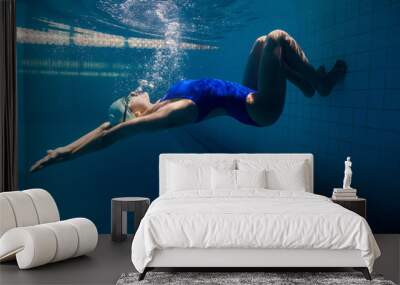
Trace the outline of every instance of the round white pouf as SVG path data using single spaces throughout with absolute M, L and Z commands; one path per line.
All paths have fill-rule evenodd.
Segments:
M 90 220 L 83 218 L 76 218 L 68 220 L 26 227 L 14 228 L 6 232 L 0 239 L 0 259 L 8 260 L 11 256 L 16 255 L 17 262 L 20 269 L 26 269 L 36 267 L 47 263 L 54 262 L 86 254 L 95 249 L 98 241 L 98 235 L 96 227 Z
M 0 258 L 8 259 L 13 256 L 16 255 L 17 262 L 20 269 L 26 269 L 42 265 L 51 262 L 57 250 L 57 241 L 52 230 L 41 225 L 32 226 L 12 229 L 6 232 L 0 239 Z
M 13 211 L 13 215 L 16 222 L 16 227 L 22 227 L 35 225 L 39 223 L 38 218 L 36 211 L 35 206 L 30 196 L 22 191 L 14 191 L 10 192 L 5 192 L 1 193 L 2 197 L 7 199 L 10 204 Z
M 42 189 L 31 189 L 23 191 L 13 191 L 0 193 L 0 262 L 8 260 L 16 259 L 20 269 L 26 269 L 86 254 L 95 249 L 98 241 L 98 233 L 96 227 L 90 220 L 83 218 L 76 218 L 63 221 L 59 221 L 60 218 L 57 206 L 50 193 Z
M 82 255 L 92 251 L 96 248 L 98 240 L 98 234 L 97 229 L 93 222 L 85 218 L 75 218 L 63 221 L 70 224 L 75 227 L 76 231 L 77 231 L 79 240 L 78 247 L 74 255 L 74 257 Z
M 57 249 L 55 254 L 51 262 L 55 262 L 73 257 L 78 249 L 78 245 L 79 239 L 77 231 L 69 223 L 63 222 L 59 222 L 44 224 L 43 226 L 49 228 L 54 234 L 57 241 Z
M 29 196 L 33 202 L 38 218 L 38 223 L 41 224 L 55 222 L 60 220 L 60 218 L 57 206 L 54 200 L 50 194 L 46 190 L 35 188 L 37 189 L 32 189 L 21 191 L 25 194 L 29 195 Z
M 16 227 L 16 221 L 14 215 L 13 210 L 10 203 L 7 198 L 3 197 L 5 196 L 0 195 L 0 237 L 6 232 L 11 229 Z

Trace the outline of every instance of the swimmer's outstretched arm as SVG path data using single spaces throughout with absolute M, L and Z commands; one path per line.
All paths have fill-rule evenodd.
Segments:
M 98 139 L 102 135 L 104 131 L 110 128 L 111 126 L 110 122 L 105 122 L 95 129 L 87 133 L 71 143 L 67 145 L 53 149 L 48 150 L 46 156 L 36 162 L 30 169 L 31 172 L 38 170 L 44 167 L 57 162 L 64 160 L 71 159 L 73 154 L 75 153 L 77 149 L 81 148 L 81 146 Z
M 185 100 L 179 100 L 179 101 L 169 104 L 153 113 L 130 120 L 111 127 L 109 122 L 104 123 L 97 128 L 86 134 L 75 141 L 65 146 L 57 148 L 53 150 L 49 150 L 46 156 L 39 160 L 31 167 L 30 171 L 35 171 L 47 166 L 63 161 L 74 159 L 85 154 L 101 150 L 123 139 L 140 133 L 156 131 L 176 127 L 194 122 L 197 115 L 197 108 Z

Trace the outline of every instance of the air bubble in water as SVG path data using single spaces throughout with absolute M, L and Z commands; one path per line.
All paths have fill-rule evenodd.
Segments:
M 108 13 L 114 18 L 127 25 L 135 29 L 142 27 L 146 27 L 150 25 L 157 26 L 159 35 L 165 41 L 165 45 L 154 50 L 152 56 L 145 62 L 144 67 L 136 81 L 140 79 L 144 79 L 156 86 L 151 95 L 152 98 L 161 97 L 168 87 L 176 81 L 183 78 L 181 71 L 185 54 L 184 50 L 180 48 L 182 33 L 182 27 L 179 17 L 179 8 L 173 1 L 135 0 L 127 0 L 120 4 L 112 4 L 107 1 L 103 1 L 103 5 Z

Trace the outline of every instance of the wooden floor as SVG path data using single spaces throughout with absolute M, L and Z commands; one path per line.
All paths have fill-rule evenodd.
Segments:
M 115 243 L 111 241 L 109 235 L 100 235 L 98 245 L 95 251 L 87 256 L 80 257 L 28 270 L 19 270 L 15 262 L 4 263 L 0 265 L 0 285 L 27 284 L 81 284 L 115 284 L 121 274 L 125 272 L 133 272 L 134 268 L 131 262 L 130 255 L 130 250 L 132 237 L 121 243 Z M 377 260 L 375 266 L 375 272 L 384 274 L 385 278 L 393 281 L 399 284 L 400 274 L 400 235 L 375 235 L 377 241 L 382 251 L 382 257 Z

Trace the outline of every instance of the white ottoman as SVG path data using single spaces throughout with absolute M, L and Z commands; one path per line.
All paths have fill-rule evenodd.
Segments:
M 42 189 L 30 189 L 32 190 L 7 192 L 0 193 L 0 262 L 16 258 L 18 265 L 20 269 L 27 269 L 45 264 L 83 255 L 95 249 L 98 239 L 98 235 L 96 227 L 90 220 L 83 218 L 76 218 L 63 221 L 59 221 L 59 215 L 57 207 L 53 199 L 49 193 Z

